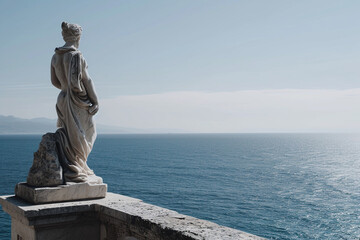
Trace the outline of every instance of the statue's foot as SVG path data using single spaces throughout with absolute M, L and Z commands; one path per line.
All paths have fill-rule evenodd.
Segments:
M 88 175 L 87 178 L 86 182 L 90 184 L 101 184 L 103 183 L 103 179 L 101 177 L 97 176 L 94 174 L 92 175 Z

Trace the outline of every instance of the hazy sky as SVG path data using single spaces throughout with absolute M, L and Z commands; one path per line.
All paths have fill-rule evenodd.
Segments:
M 60 26 L 62 21 L 81 24 L 83 31 L 80 48 L 89 65 L 89 72 L 94 82 L 100 101 L 100 110 L 96 118 L 97 122 L 117 126 L 149 129 L 153 128 L 178 129 L 194 132 L 297 132 L 320 131 L 360 131 L 360 13 L 360 1 L 317 0 L 299 1 L 280 0 L 224 1 L 63 1 L 2 1 L 0 7 L 0 115 L 12 115 L 25 118 L 43 117 L 56 118 L 55 106 L 58 90 L 50 84 L 50 61 L 55 47 L 63 45 Z

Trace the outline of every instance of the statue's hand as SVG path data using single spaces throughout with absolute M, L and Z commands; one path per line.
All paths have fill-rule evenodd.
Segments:
M 94 104 L 88 108 L 90 109 L 88 110 L 91 115 L 94 115 L 98 112 L 99 108 L 98 104 Z

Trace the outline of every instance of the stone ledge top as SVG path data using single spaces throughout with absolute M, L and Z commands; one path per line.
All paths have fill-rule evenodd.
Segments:
M 95 206 L 105 206 L 110 204 L 115 199 L 119 202 L 141 201 L 141 200 L 121 195 L 108 192 L 106 198 L 99 199 L 85 200 L 70 201 L 66 202 L 55 203 L 33 204 L 13 195 L 0 196 L 0 203 L 4 209 L 15 210 L 19 214 L 28 218 L 35 217 L 45 217 L 49 215 L 55 215 L 66 214 L 76 212 L 95 211 Z
M 58 203 L 42 204 L 34 205 L 20 199 L 13 195 L 7 196 L 0 196 L 0 202 L 5 212 L 19 214 L 28 218 L 48 217 L 58 215 L 86 212 L 94 212 L 117 219 L 128 221 L 135 218 L 144 221 L 149 222 L 162 229 L 170 229 L 174 231 L 179 232 L 192 239 L 207 239 L 211 240 L 220 239 L 226 240 L 235 239 L 265 239 L 260 237 L 227 227 L 186 215 L 180 214 L 178 212 L 145 203 L 142 200 L 108 192 L 106 198 L 100 199 L 77 201 Z

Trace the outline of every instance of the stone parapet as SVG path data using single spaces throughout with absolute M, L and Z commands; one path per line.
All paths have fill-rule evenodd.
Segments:
M 234 229 L 218 225 L 214 223 L 178 213 L 174 211 L 145 203 L 141 200 L 113 193 L 107 193 L 106 198 L 100 199 L 47 204 L 33 205 L 15 196 L 4 196 L 0 197 L 0 203 L 5 211 L 11 215 L 12 219 L 12 239 L 35 240 L 51 239 L 66 240 L 78 239 L 97 240 L 150 240 L 155 239 L 172 240 L 197 240 L 202 239 L 217 240 L 250 239 L 254 240 L 263 238 Z

